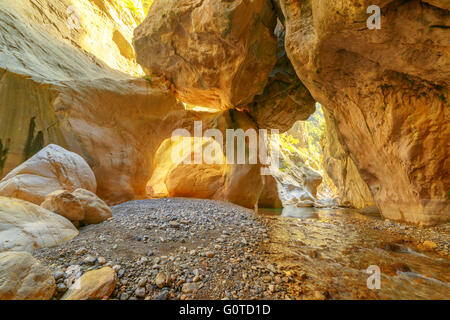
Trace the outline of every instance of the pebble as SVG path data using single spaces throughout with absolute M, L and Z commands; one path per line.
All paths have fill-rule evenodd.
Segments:
M 143 288 L 141 287 L 145 287 L 147 283 L 147 279 L 143 278 L 141 279 L 140 279 L 138 283 L 138 287 Z
M 63 272 L 59 270 L 53 272 L 53 276 L 56 281 L 61 279 L 64 278 L 64 272 Z
M 168 300 L 169 295 L 169 291 L 165 290 L 164 290 L 155 297 L 154 300 Z

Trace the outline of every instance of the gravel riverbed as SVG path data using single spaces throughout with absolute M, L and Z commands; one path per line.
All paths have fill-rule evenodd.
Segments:
M 448 251 L 449 231 L 448 225 L 432 228 L 419 228 L 362 216 L 325 210 L 323 216 L 317 219 L 299 219 L 257 215 L 251 210 L 221 201 L 174 198 L 133 201 L 113 207 L 113 218 L 103 223 L 82 228 L 78 237 L 59 247 L 37 250 L 33 255 L 53 270 L 57 283 L 57 293 L 54 298 L 59 299 L 65 292 L 72 278 L 89 270 L 110 266 L 116 270 L 118 277 L 117 285 L 110 299 L 128 300 L 133 299 L 369 299 L 399 298 L 393 288 L 400 286 L 399 294 L 408 294 L 408 285 L 425 287 L 416 294 L 411 293 L 410 298 L 445 298 L 449 283 L 448 274 L 427 276 L 440 283 L 427 281 L 419 277 L 419 282 L 409 279 L 403 280 L 399 271 L 408 271 L 407 268 L 420 269 L 404 257 L 426 249 L 420 246 L 423 241 L 430 240 L 437 245 L 431 252 L 422 253 L 419 263 L 425 267 L 430 264 L 437 273 L 445 269 L 448 273 L 449 261 Z M 386 289 L 377 291 L 367 289 L 365 268 L 370 264 L 381 264 Z M 411 264 L 406 266 L 396 265 L 400 261 Z

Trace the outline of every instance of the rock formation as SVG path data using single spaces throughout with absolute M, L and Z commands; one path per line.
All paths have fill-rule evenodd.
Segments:
M 38 248 L 56 246 L 72 239 L 78 235 L 77 229 L 65 218 L 31 203 L 21 200 L 12 198 L 0 197 L 0 252 L 7 251 L 31 251 Z
M 175 129 L 192 127 L 194 120 L 200 120 L 204 116 L 191 112 L 187 112 L 182 104 L 177 102 L 171 91 L 155 76 L 138 79 L 122 72 L 134 73 L 127 67 L 134 62 L 117 65 L 111 63 L 100 48 L 87 45 L 79 34 L 85 31 L 67 29 L 66 3 L 58 4 L 50 11 L 48 1 L 40 0 L 37 8 L 26 1 L 23 9 L 9 3 L 2 3 L 1 8 L 10 14 L 0 13 L 0 20 L 4 21 L 10 37 L 0 37 L 1 43 L 7 48 L 0 63 L 2 70 L 0 93 L 0 100 L 5 107 L 0 109 L 0 138 L 7 154 L 2 159 L 4 175 L 46 145 L 53 143 L 78 154 L 85 159 L 94 172 L 97 182 L 97 195 L 110 204 L 146 197 L 146 186 L 153 173 L 153 168 L 162 166 L 154 161 L 155 154 L 163 141 L 169 138 Z M 251 206 L 257 202 L 258 188 L 242 195 L 239 190 L 247 177 L 258 175 L 255 168 L 244 165 L 223 169 L 228 172 L 225 187 L 219 198 Z M 80 4 L 88 18 L 81 21 L 82 30 L 86 29 L 88 39 L 97 36 L 90 32 L 96 24 L 105 23 L 105 5 L 100 5 L 101 12 L 94 8 Z M 172 175 L 169 184 L 173 194 L 185 194 L 183 184 Z M 58 28 L 41 28 L 39 23 L 27 24 L 30 19 L 38 21 L 54 21 Z M 36 204 L 40 204 L 48 193 L 66 188 L 59 187 L 46 191 Z M 41 51 L 48 52 L 38 64 L 34 63 Z M 255 9 L 265 12 L 262 0 Z M 267 76 L 272 68 L 276 57 L 274 52 L 273 63 L 268 67 Z M 110 40 L 105 40 L 105 45 L 114 47 Z M 251 199 L 244 199 L 249 194 L 253 194 Z M 229 39 L 237 37 L 233 32 Z M 110 1 L 107 7 L 115 3 Z M 123 61 L 123 57 L 114 60 Z M 211 188 L 205 184 L 202 188 Z M 196 168 L 188 168 L 194 172 Z M 125 24 L 131 28 L 132 24 Z
M 50 300 L 55 292 L 55 280 L 51 272 L 37 260 L 32 257 L 28 252 L 4 252 L 0 254 L 0 300 Z
M 271 168 L 272 174 L 280 183 L 279 193 L 284 205 L 295 205 L 301 207 L 311 207 L 319 204 L 317 193 L 319 185 L 322 183 L 323 179 L 319 172 L 306 165 L 307 160 L 302 155 L 293 145 L 286 149 L 281 143 L 280 150 L 280 168 Z
M 254 101 L 245 108 L 259 128 L 277 129 L 282 133 L 288 131 L 298 120 L 306 120 L 315 110 L 315 102 L 309 92 L 297 76 L 293 67 L 287 56 L 285 49 L 284 41 L 285 33 L 284 27 L 279 23 L 275 31 L 278 40 L 277 53 L 277 62 L 270 75 L 266 86 L 263 93 L 255 97 Z
M 0 54 L 0 139 L 2 147 L 0 151 L 0 174 L 6 174 L 46 145 L 53 143 L 78 154 L 86 160 L 97 178 L 97 194 L 111 204 L 145 196 L 145 186 L 150 176 L 151 159 L 158 146 L 173 130 L 171 123 L 176 129 L 178 120 L 183 118 L 184 108 L 165 87 L 159 85 L 157 80 L 135 78 L 123 72 L 138 73 L 139 68 L 130 60 L 122 56 L 118 47 L 113 42 L 113 30 L 124 28 L 132 31 L 136 25 L 128 9 L 121 8 L 121 22 L 115 22 L 114 6 L 119 6 L 118 1 L 56 1 L 43 0 L 33 1 L 27 0 L 20 3 L 9 1 L 0 3 L 0 20 L 4 31 L 0 35 L 0 43 L 3 49 Z M 67 9 L 71 4 L 82 10 L 81 29 L 69 29 Z M 180 111 L 178 118 L 173 114 Z
M 337 205 L 336 198 L 337 191 L 335 189 L 331 190 L 330 185 L 334 186 L 333 182 L 327 175 L 323 168 L 322 159 L 324 155 L 323 149 L 320 143 L 325 131 L 325 120 L 321 106 L 317 104 L 314 113 L 309 117 L 307 121 L 298 121 L 286 132 L 280 135 L 272 136 L 271 146 L 274 148 L 278 145 L 280 155 L 278 167 L 272 166 L 270 168 L 273 175 L 278 182 L 278 188 L 273 188 L 272 192 L 276 193 L 280 196 L 282 203 L 286 206 L 291 206 L 296 205 L 300 207 L 308 206 L 323 207 L 332 207 Z
M 94 174 L 84 159 L 72 152 L 70 152 L 56 145 L 49 145 L 40 151 L 31 158 L 13 170 L 0 181 L 0 196 L 17 198 L 37 204 L 41 204 L 47 195 L 57 190 L 63 190 L 74 191 L 75 189 L 82 188 L 95 192 L 97 187 Z
M 262 93 L 270 73 L 276 62 L 276 41 L 273 30 L 277 21 L 270 2 L 266 0 L 243 1 L 237 0 L 216 0 L 194 1 L 187 0 L 171 1 L 155 0 L 145 21 L 135 30 L 134 41 L 138 62 L 152 75 L 163 76 L 175 86 L 178 98 L 187 103 L 217 109 L 224 109 L 247 105 L 252 102 L 255 95 Z
M 177 136 L 167 139 L 162 143 L 155 156 L 154 162 L 155 166 L 152 177 L 147 184 L 148 195 L 152 197 L 188 197 L 214 199 L 228 201 L 253 209 L 257 204 L 263 185 L 261 174 L 261 166 L 257 164 L 248 164 L 248 154 L 245 164 L 238 164 L 236 154 L 239 147 L 237 138 L 233 150 L 235 157 L 234 162 L 227 160 L 227 145 L 231 140 L 227 139 L 226 129 L 241 129 L 245 132 L 250 129 L 257 133 L 255 125 L 248 116 L 241 112 L 231 110 L 218 113 L 206 113 L 202 115 L 202 137 L 195 137 L 192 132 L 190 137 Z M 209 129 L 218 129 L 222 138 L 214 137 L 214 139 L 206 137 Z M 248 139 L 244 147 L 248 149 Z M 196 164 L 195 159 L 203 159 Z M 195 118 L 191 118 L 192 125 Z
M 116 285 L 117 279 L 116 271 L 109 267 L 105 267 L 100 269 L 89 271 L 82 275 L 69 289 L 62 298 L 62 300 L 100 300 L 111 295 Z
M 323 166 L 327 175 L 333 182 L 330 186 L 338 197 L 338 204 L 345 207 L 351 207 L 360 209 L 368 207 L 372 207 L 375 205 L 371 191 L 360 175 L 358 170 L 348 151 L 345 150 L 339 137 L 334 117 L 331 113 L 324 108 L 324 113 L 326 124 L 325 134 L 322 142 L 323 154 Z
M 337 122 L 337 127 L 363 179 L 367 183 L 382 214 L 387 218 L 428 225 L 448 221 L 450 217 L 450 205 L 448 201 L 449 180 L 448 169 L 448 144 L 450 131 L 448 117 L 450 60 L 449 56 L 448 29 L 450 18 L 444 1 L 384 1 L 381 5 L 381 29 L 368 30 L 366 22 L 370 15 L 366 13 L 370 1 L 294 1 L 280 0 L 279 3 L 283 13 L 286 27 L 286 49 L 299 77 L 310 91 L 315 99 L 332 110 Z

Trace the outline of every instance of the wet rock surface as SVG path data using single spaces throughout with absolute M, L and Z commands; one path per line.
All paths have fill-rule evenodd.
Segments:
M 57 285 L 56 299 L 61 298 L 72 280 L 90 270 L 111 266 L 116 272 L 118 280 L 110 299 L 132 300 L 137 299 L 313 299 L 448 298 L 449 236 L 449 225 L 423 229 L 382 220 L 376 217 L 361 215 L 355 211 L 329 210 L 320 211 L 315 218 L 298 219 L 254 214 L 251 210 L 220 201 L 172 198 L 135 201 L 113 207 L 113 218 L 100 224 L 84 227 L 77 238 L 57 248 L 38 250 L 33 254 L 53 271 Z M 369 290 L 366 285 L 368 275 L 365 271 L 369 265 L 379 265 L 382 273 L 381 290 Z

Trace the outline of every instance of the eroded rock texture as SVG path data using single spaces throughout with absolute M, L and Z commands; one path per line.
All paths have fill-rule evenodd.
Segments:
M 62 298 L 62 300 L 100 300 L 111 295 L 116 285 L 117 279 L 116 272 L 110 267 L 105 267 L 103 268 L 89 271 L 82 275 L 69 289 Z
M 17 198 L 40 205 L 48 194 L 61 189 L 71 191 L 81 188 L 96 192 L 97 186 L 96 180 L 94 174 L 89 166 L 83 158 L 56 145 L 51 144 L 39 151 L 39 152 L 6 175 L 0 182 L 0 196 Z
M 155 0 L 145 21 L 135 30 L 134 43 L 138 62 L 153 75 L 163 76 L 174 84 L 179 99 L 187 103 L 211 108 L 222 109 L 244 106 L 253 101 L 254 96 L 263 92 L 268 77 L 276 61 L 276 39 L 273 33 L 276 22 L 275 14 L 271 2 L 267 0 L 185 0 L 173 1 Z
M 233 161 L 227 161 L 227 155 L 231 157 L 226 145 L 233 140 L 227 138 L 226 129 L 242 129 L 244 133 L 249 129 L 253 129 L 255 140 L 258 144 L 257 129 L 253 121 L 244 113 L 234 110 L 217 113 L 207 113 L 201 114 L 189 113 L 184 126 L 189 133 L 190 137 L 177 136 L 165 140 L 159 148 L 155 156 L 153 174 L 147 185 L 148 195 L 152 197 L 189 197 L 229 201 L 250 208 L 256 207 L 263 187 L 263 178 L 261 174 L 261 166 L 257 164 L 249 164 L 249 139 L 244 144 L 240 152 L 238 141 L 236 138 L 233 151 L 235 157 Z M 202 137 L 194 136 L 192 128 L 194 121 L 202 121 Z M 221 136 L 214 136 L 214 139 L 206 137 L 209 129 L 217 129 Z M 247 156 L 244 164 L 238 164 L 238 152 Z M 258 155 L 258 149 L 254 154 Z M 202 159 L 196 163 L 196 159 Z
M 249 104 L 246 109 L 259 128 L 277 129 L 281 132 L 288 131 L 298 120 L 306 120 L 315 110 L 315 102 L 308 90 L 299 79 L 285 51 L 285 31 L 283 26 L 279 23 L 275 31 L 278 40 L 277 53 L 277 62 L 270 75 L 266 86 L 263 93 L 255 97 L 253 103 Z
M 329 186 L 338 198 L 339 205 L 349 207 L 361 209 L 374 206 L 375 204 L 371 191 L 360 175 L 359 171 L 347 150 L 343 146 L 336 127 L 334 116 L 324 108 L 324 115 L 326 123 L 326 129 L 322 143 L 323 155 L 323 167 L 326 174 L 332 181 Z
M 50 270 L 43 265 L 30 254 L 26 252 L 6 252 L 0 254 L 0 300 L 50 300 L 55 292 L 55 280 Z
M 371 1 L 297 1 L 279 0 L 286 23 L 286 51 L 300 78 L 316 100 L 331 109 L 336 117 L 337 127 L 363 178 L 367 183 L 382 214 L 387 218 L 429 225 L 450 220 L 448 193 L 450 182 L 448 155 L 448 142 L 450 138 L 449 119 L 449 95 L 448 91 L 450 66 L 448 27 L 450 23 L 450 16 L 444 1 L 383 1 L 380 5 L 382 13 L 380 30 L 369 30 L 365 24 L 369 15 L 365 12 Z
M 58 190 L 47 195 L 44 202 L 41 205 L 41 207 L 58 214 L 68 219 L 77 226 L 81 223 L 84 225 L 95 224 L 102 222 L 112 217 L 112 210 L 106 205 L 104 201 L 100 199 L 93 193 L 84 189 L 79 188 L 72 192 L 65 190 Z

